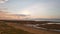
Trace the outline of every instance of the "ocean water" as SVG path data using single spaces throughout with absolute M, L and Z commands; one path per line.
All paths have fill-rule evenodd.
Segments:
M 60 22 L 60 19 L 33 19 L 36 21 L 49 21 Z

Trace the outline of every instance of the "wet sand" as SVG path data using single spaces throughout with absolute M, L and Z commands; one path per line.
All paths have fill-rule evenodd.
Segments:
M 60 32 L 49 31 L 45 30 L 40 30 L 32 28 L 26 27 L 22 25 L 17 26 L 19 25 L 12 23 L 8 23 L 6 24 L 15 28 L 19 29 L 30 32 L 30 33 L 39 34 L 60 34 Z

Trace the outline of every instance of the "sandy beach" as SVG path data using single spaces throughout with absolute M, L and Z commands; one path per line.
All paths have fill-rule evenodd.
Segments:
M 40 30 L 32 28 L 26 27 L 22 25 L 18 26 L 17 24 L 11 23 L 7 23 L 7 25 L 12 26 L 15 28 L 25 30 L 23 31 L 27 31 L 31 33 L 38 34 L 60 34 L 60 32 L 48 31 L 44 30 Z

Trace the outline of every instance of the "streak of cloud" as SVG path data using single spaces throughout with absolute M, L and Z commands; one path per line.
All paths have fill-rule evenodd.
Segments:
M 0 0 L 0 3 L 4 3 L 8 1 L 9 0 Z

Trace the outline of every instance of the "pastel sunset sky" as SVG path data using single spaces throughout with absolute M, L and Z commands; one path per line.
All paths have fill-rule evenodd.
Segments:
M 60 0 L 7 0 L 9 1 L 3 4 L 8 8 L 8 12 L 11 12 L 11 14 L 24 14 L 34 16 L 44 18 L 60 18 Z

